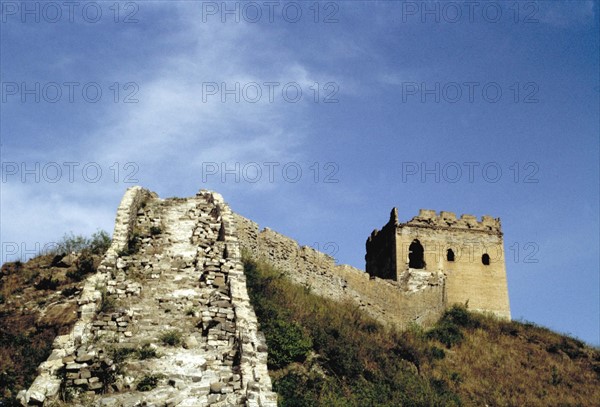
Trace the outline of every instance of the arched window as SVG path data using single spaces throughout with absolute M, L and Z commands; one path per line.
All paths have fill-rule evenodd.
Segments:
M 452 249 L 448 249 L 447 252 L 447 261 L 452 262 L 456 261 L 455 260 L 455 255 Z
M 490 258 L 488 254 L 486 253 L 482 255 L 482 261 L 483 265 L 489 265 L 490 263 Z
M 424 256 L 423 257 L 424 250 L 423 246 L 420 244 L 419 240 L 415 239 L 409 247 L 409 268 L 422 269 L 425 267 Z

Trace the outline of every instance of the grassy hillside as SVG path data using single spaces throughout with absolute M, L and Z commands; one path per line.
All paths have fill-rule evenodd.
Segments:
M 91 238 L 69 235 L 65 236 L 54 253 L 38 256 L 26 262 L 17 261 L 3 264 L 0 270 L 0 406 L 20 405 L 13 399 L 20 390 L 28 388 L 35 378 L 38 365 L 49 357 L 55 336 L 68 333 L 77 319 L 77 305 L 76 300 L 83 286 L 83 279 L 89 274 L 95 272 L 103 254 L 110 244 L 110 237 L 104 232 L 98 232 Z M 64 255 L 72 252 L 77 254 Z
M 415 325 L 406 332 L 391 332 L 349 303 L 340 303 L 314 295 L 309 290 L 289 282 L 281 273 L 264 263 L 245 258 L 245 266 L 251 298 L 269 346 L 269 369 L 282 406 L 586 406 L 600 406 L 600 351 L 586 346 L 580 341 L 531 324 L 501 321 L 489 316 L 469 312 L 459 305 L 448 310 L 433 329 L 424 330 Z M 25 263 L 17 262 L 4 264 L 0 273 L 0 405 L 9 406 L 20 389 L 27 388 L 35 376 L 37 365 L 47 358 L 54 337 L 69 331 L 76 318 L 76 300 L 84 277 L 95 270 L 108 241 L 104 241 L 99 248 L 88 242 L 76 256 L 40 256 Z
M 432 329 L 424 330 L 416 326 L 405 332 L 391 332 L 359 311 L 353 304 L 335 302 L 312 294 L 307 290 L 286 280 L 282 274 L 265 263 L 252 260 L 246 256 L 244 261 L 250 295 L 269 346 L 269 366 L 275 391 L 279 394 L 281 406 L 589 406 L 600 405 L 600 350 L 588 347 L 579 340 L 558 334 L 534 324 L 502 321 L 490 316 L 470 312 L 463 306 L 451 307 Z

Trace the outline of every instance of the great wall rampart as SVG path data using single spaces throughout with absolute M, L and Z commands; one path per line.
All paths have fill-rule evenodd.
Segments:
M 338 265 L 332 257 L 267 228 L 260 230 L 258 224 L 232 211 L 219 194 L 203 190 L 191 198 L 159 199 L 157 195 L 140 187 L 133 187 L 126 192 L 117 211 L 112 243 L 95 274 L 87 279 L 79 301 L 79 319 L 70 333 L 56 338 L 49 359 L 38 367 L 39 375 L 29 389 L 18 394 L 23 405 L 43 405 L 67 392 L 74 406 L 118 407 L 123 406 L 273 406 L 277 404 L 267 369 L 267 347 L 248 297 L 242 261 L 242 250 L 253 258 L 267 261 L 293 281 L 326 298 L 351 302 L 385 325 L 404 330 L 411 322 L 427 326 L 435 322 L 450 303 L 474 300 L 478 310 L 490 310 L 510 319 L 503 257 L 483 266 L 472 259 L 447 257 L 444 264 L 431 247 L 456 248 L 469 242 L 476 232 L 484 248 L 496 245 L 503 248 L 499 219 L 484 216 L 480 222 L 473 216 L 463 215 L 459 220 L 453 213 L 423 210 L 409 222 L 399 223 L 395 209 L 382 230 L 373 232 L 367 242 L 367 273 L 347 265 Z M 411 264 L 414 251 L 411 247 L 420 238 L 430 251 L 421 250 L 421 264 L 416 268 Z M 137 351 L 144 349 L 155 357 L 117 359 L 114 354 Z M 155 385 L 143 390 L 139 382 L 152 377 Z M 164 339 L 167 333 L 172 334 L 174 344 Z

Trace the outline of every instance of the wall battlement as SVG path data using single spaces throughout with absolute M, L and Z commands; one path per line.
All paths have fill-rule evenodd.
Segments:
M 390 221 L 383 228 L 400 227 L 408 227 L 443 228 L 450 229 L 483 232 L 493 234 L 502 235 L 501 224 L 500 218 L 495 218 L 488 215 L 483 215 L 479 221 L 476 216 L 468 214 L 462 214 L 459 219 L 454 212 L 442 211 L 438 214 L 435 210 L 425 209 L 420 209 L 419 214 L 408 221 L 403 223 L 399 223 L 397 208 L 393 208 L 390 215 Z M 373 240 L 381 231 L 375 228 L 368 239 Z
M 442 211 L 438 214 L 434 210 L 424 209 L 420 209 L 419 214 L 400 226 L 409 225 L 413 226 L 440 227 L 445 228 L 464 229 L 478 231 L 483 231 L 489 233 L 501 234 L 501 226 L 500 219 L 486 215 L 482 216 L 480 221 L 477 220 L 477 217 L 469 214 L 462 214 L 459 219 L 454 212 Z

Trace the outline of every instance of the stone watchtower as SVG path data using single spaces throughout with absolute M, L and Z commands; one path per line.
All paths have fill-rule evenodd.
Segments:
M 510 319 L 510 313 L 502 233 L 499 218 L 483 216 L 480 222 L 475 216 L 463 215 L 458 219 L 454 213 L 442 211 L 438 216 L 434 210 L 420 210 L 419 215 L 405 223 L 398 223 L 397 208 L 391 211 L 390 221 L 380 231 L 374 230 L 366 243 L 366 271 L 372 277 L 395 280 L 407 291 L 413 291 L 417 287 L 441 277 L 444 282 L 444 299 L 447 306 L 457 303 L 464 304 L 468 301 L 469 310 L 492 312 L 500 317 Z

